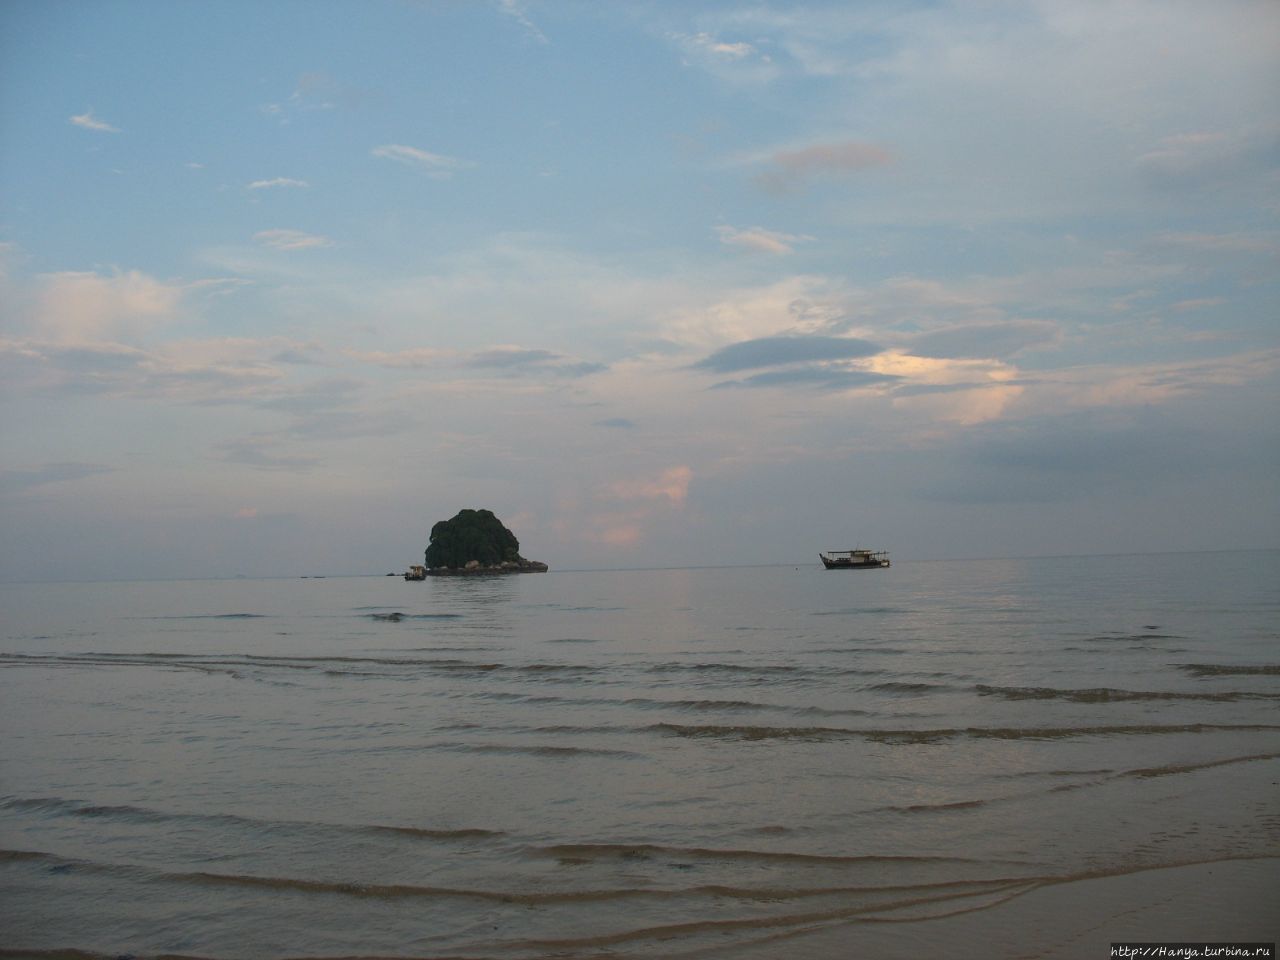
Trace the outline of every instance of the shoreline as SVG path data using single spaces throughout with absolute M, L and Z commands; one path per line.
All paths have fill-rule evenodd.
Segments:
M 1231 943 L 1280 941 L 1280 915 L 1274 910 L 1274 891 L 1280 888 L 1280 857 L 1261 855 L 1180 865 L 1137 868 L 1128 872 L 1085 876 L 1046 882 L 993 903 L 930 918 L 873 916 L 738 947 L 725 953 L 714 949 L 698 955 L 770 960 L 801 956 L 814 960 L 838 960 L 859 955 L 883 960 L 915 960 L 944 957 L 953 960 L 1100 960 L 1110 957 L 1111 943 Z

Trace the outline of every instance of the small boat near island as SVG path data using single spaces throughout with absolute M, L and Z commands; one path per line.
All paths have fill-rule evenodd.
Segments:
M 842 551 L 828 551 L 819 555 L 826 569 L 861 569 L 884 568 L 891 566 L 888 551 L 875 551 L 863 549 L 854 549 Z

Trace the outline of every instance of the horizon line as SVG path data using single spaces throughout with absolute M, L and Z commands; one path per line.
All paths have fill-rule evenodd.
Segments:
M 0 579 L 0 585 L 146 583 L 177 583 L 207 581 L 214 582 L 331 579 L 400 578 L 403 574 L 398 572 L 380 573 L 352 573 L 255 575 L 237 574 L 194 576 L 116 578 L 112 579 L 16 580 Z M 1114 552 L 983 556 L 967 556 L 897 559 L 895 563 L 934 563 L 1066 559 L 1094 557 L 1161 556 L 1191 553 L 1202 554 L 1271 552 L 1280 551 L 1280 546 L 1260 547 L 1224 547 L 1190 550 L 1185 548 L 1149 551 L 1118 551 Z M 754 569 L 791 566 L 795 567 L 820 566 L 816 562 L 795 560 L 745 564 L 685 564 L 654 566 L 614 567 L 578 567 L 550 568 L 547 573 L 613 573 L 692 570 L 735 569 Z

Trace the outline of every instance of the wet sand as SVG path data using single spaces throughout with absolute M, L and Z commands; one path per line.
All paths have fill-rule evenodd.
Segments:
M 813 960 L 859 957 L 887 960 L 1106 960 L 1113 942 L 1280 942 L 1280 858 L 1257 858 L 1141 870 L 1130 873 L 1046 884 L 987 906 L 957 904 L 958 913 L 926 919 L 881 915 L 733 950 L 733 956 L 754 959 L 807 957 Z

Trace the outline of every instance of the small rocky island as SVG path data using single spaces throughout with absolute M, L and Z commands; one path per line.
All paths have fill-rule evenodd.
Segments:
M 429 576 L 476 575 L 507 573 L 544 572 L 548 570 L 548 564 L 527 560 L 519 555 L 519 540 L 490 510 L 463 509 L 453 519 L 436 522 L 430 531 L 430 542 L 425 553 L 425 565 L 413 565 L 404 575 L 406 580 L 422 580 Z

